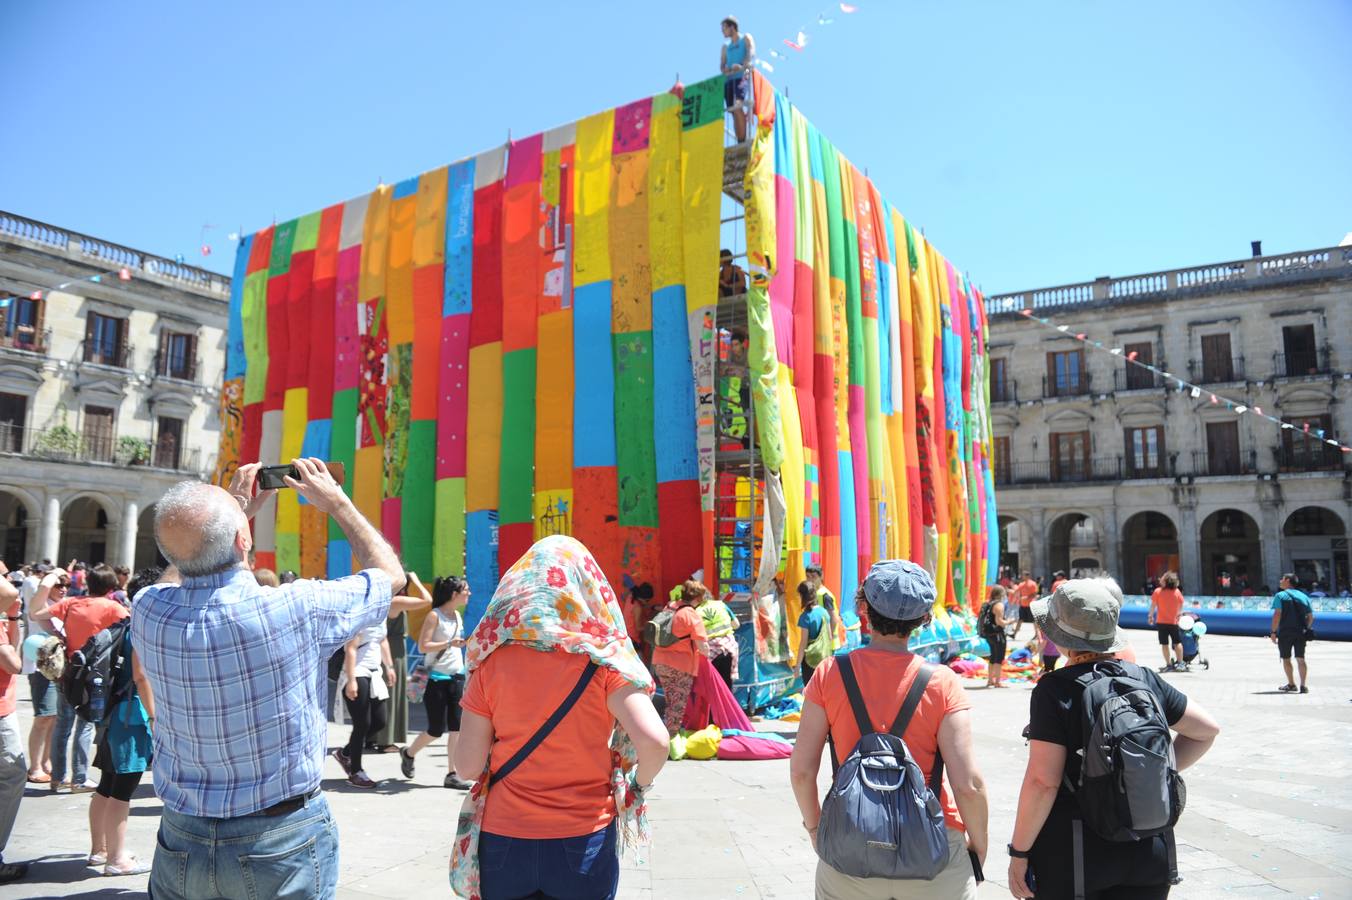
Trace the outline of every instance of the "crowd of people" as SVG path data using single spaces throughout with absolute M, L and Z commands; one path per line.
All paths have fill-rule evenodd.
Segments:
M 469 585 L 453 575 L 423 586 L 318 461 L 301 459 L 286 485 L 334 520 L 351 545 L 357 573 L 328 581 L 253 569 L 251 520 L 275 492 L 256 489 L 257 464 L 241 466 L 228 489 L 186 481 L 156 504 L 156 538 L 169 566 L 132 573 L 101 565 L 27 566 L 0 584 L 0 606 L 9 610 L 0 655 L 0 756 L 20 763 L 0 771 L 0 850 L 13 823 L 25 782 L 90 793 L 88 864 L 109 876 L 149 872 L 155 897 L 199 897 L 214 883 L 245 879 L 263 896 L 331 896 L 338 876 L 338 832 L 321 788 L 329 711 L 338 697 L 352 724 L 348 741 L 330 752 L 354 787 L 373 788 L 362 760 L 372 752 L 397 752 L 403 777 L 414 778 L 418 755 L 445 736 L 447 788 L 467 792 L 452 856 L 452 887 L 469 897 L 614 896 L 619 876 L 618 851 L 647 832 L 645 794 L 663 767 L 701 664 L 730 687 L 738 680 L 737 615 L 695 575 L 660 600 L 646 583 L 619 598 L 587 549 L 570 537 L 546 537 L 506 572 L 473 635 L 464 627 Z M 873 565 L 855 597 L 849 625 L 815 565 L 796 588 L 801 604 L 795 667 L 806 689 L 789 776 L 809 837 L 819 852 L 816 893 L 823 897 L 974 897 L 988 848 L 988 793 L 972 738 L 970 704 L 955 673 L 909 652 L 910 635 L 928 623 L 936 587 L 922 566 L 894 559 Z M 1075 784 L 1083 782 L 1087 687 L 1105 673 L 1149 695 L 1172 732 L 1171 772 L 1184 770 L 1204 754 L 1220 730 L 1208 713 L 1150 670 L 1135 665 L 1118 623 L 1122 597 L 1113 581 L 1054 576 L 1048 594 L 1026 572 L 1008 588 L 995 584 L 978 620 L 991 645 L 990 686 L 999 687 L 1004 649 L 1030 623 L 1044 671 L 1030 697 L 1030 755 L 1009 850 L 1013 896 L 1164 897 L 1175 873 L 1171 821 L 1126 846 L 1085 828 Z M 839 791 L 862 747 L 887 732 L 901 741 L 934 805 L 935 869 L 922 878 L 879 875 L 839 852 L 842 818 L 818 790 L 817 775 L 828 748 Z M 1310 600 L 1288 574 L 1273 602 L 1272 640 L 1279 645 L 1290 692 L 1307 691 L 1304 647 L 1314 619 Z M 119 658 L 98 715 L 59 691 L 53 656 L 72 663 L 110 642 Z M 163 810 L 153 861 L 137 857 L 125 841 L 129 804 L 150 770 Z M 1153 594 L 1150 613 L 1168 672 L 1182 661 L 1176 641 L 1186 606 L 1176 577 L 1168 573 Z M 27 662 L 35 717 L 25 755 L 15 716 L 16 683 Z M 406 692 L 403 625 L 409 612 L 424 614 L 415 638 L 423 658 Z M 427 727 L 408 741 L 404 726 L 410 694 L 423 703 Z M 24 864 L 0 863 L 0 882 L 23 878 Z

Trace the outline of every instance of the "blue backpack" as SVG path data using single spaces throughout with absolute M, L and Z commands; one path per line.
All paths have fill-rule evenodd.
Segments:
M 936 749 L 934 768 L 928 784 L 902 738 L 936 667 L 923 663 L 889 732 L 875 733 L 848 655 L 837 656 L 837 667 L 862 737 L 834 774 L 832 786 L 822 805 L 817 844 L 819 858 L 838 871 L 853 877 L 932 880 L 947 866 L 950 854 L 943 811 L 938 798 L 942 782 L 942 759 Z

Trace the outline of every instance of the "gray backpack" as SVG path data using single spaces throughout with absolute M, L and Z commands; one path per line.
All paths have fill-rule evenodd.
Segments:
M 835 772 L 832 786 L 823 803 L 817 843 L 818 856 L 835 870 L 854 877 L 933 880 L 949 862 L 949 849 L 943 811 L 938 798 L 942 781 L 942 759 L 937 751 L 929 785 L 902 738 L 935 668 L 923 663 L 889 732 L 875 733 L 848 655 L 837 656 L 837 667 L 861 734 L 859 742 Z M 832 762 L 837 762 L 833 745 Z
M 1171 879 L 1177 879 L 1174 841 L 1170 832 L 1185 807 L 1186 788 L 1177 768 L 1171 732 L 1161 704 L 1138 665 L 1108 660 L 1074 680 L 1082 688 L 1084 753 L 1077 782 L 1063 775 L 1064 788 L 1077 800 L 1078 814 L 1072 823 L 1074 873 L 1077 898 L 1084 897 L 1083 822 L 1105 840 L 1125 843 L 1163 834 L 1166 845 Z

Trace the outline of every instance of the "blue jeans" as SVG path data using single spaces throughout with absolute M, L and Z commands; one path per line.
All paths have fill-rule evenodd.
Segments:
M 553 898 L 561 900 L 608 900 L 615 897 L 619 878 L 619 859 L 616 852 L 617 827 L 613 822 L 607 828 L 589 835 L 569 838 L 535 840 L 505 837 L 484 832 L 480 835 L 479 856 L 482 900 L 515 900 L 519 898 Z
M 149 895 L 156 900 L 215 898 L 222 900 L 264 900 L 268 898 L 327 898 L 335 896 L 339 863 L 338 831 L 325 798 L 319 793 L 307 800 L 302 808 L 288 814 L 270 817 L 259 814 L 226 819 L 189 816 L 163 809 L 149 885 Z
M 72 732 L 74 732 L 74 751 L 71 768 L 71 784 L 79 785 L 86 781 L 95 730 L 95 726 L 77 716 L 74 708 L 62 696 L 59 701 L 51 754 L 52 758 L 52 784 L 63 782 L 67 769 L 67 753 L 71 743 Z

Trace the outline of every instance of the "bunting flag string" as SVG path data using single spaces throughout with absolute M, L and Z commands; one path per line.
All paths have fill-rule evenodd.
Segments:
M 781 40 L 781 45 L 800 55 L 808 46 L 810 39 L 809 33 L 800 27 L 794 34 Z M 818 13 L 816 24 L 821 27 L 832 26 L 836 20 L 823 11 Z M 775 64 L 767 59 L 757 58 L 754 62 L 755 66 L 767 72 L 775 72 Z M 838 4 L 839 12 L 848 15 L 853 14 L 859 11 L 859 6 L 842 2 Z M 790 58 L 789 54 L 782 52 L 778 49 L 771 47 L 768 52 L 770 59 L 784 61 Z
M 1284 430 L 1296 430 L 1298 426 L 1265 412 L 1258 406 L 1253 406 L 1225 397 L 1178 376 L 1158 366 L 1139 360 L 1135 351 L 1124 352 L 1124 348 L 1111 346 L 1100 341 L 1092 339 L 1084 332 L 1071 333 L 1071 326 L 1063 324 L 1058 325 L 1049 318 L 1036 316 L 1032 308 L 1024 308 L 1019 313 L 1027 320 L 1064 336 L 1073 338 L 1089 348 L 1121 359 L 1125 362 L 1160 377 L 1169 388 L 1187 394 L 1193 399 L 1207 398 L 1210 405 L 1222 406 L 1238 415 L 1251 415 L 1268 421 Z M 1346 454 L 1352 454 L 1352 446 L 1344 444 L 1321 428 L 1312 427 L 1308 422 L 1299 427 L 1301 431 Z
M 6 310 L 15 300 L 26 299 L 41 301 L 45 295 L 55 291 L 62 291 L 77 283 L 85 282 L 100 283 L 106 277 L 116 276 L 119 281 L 129 281 L 132 277 L 130 269 L 126 267 L 121 267 L 37 289 L 26 295 L 15 295 L 0 297 L 0 311 Z

